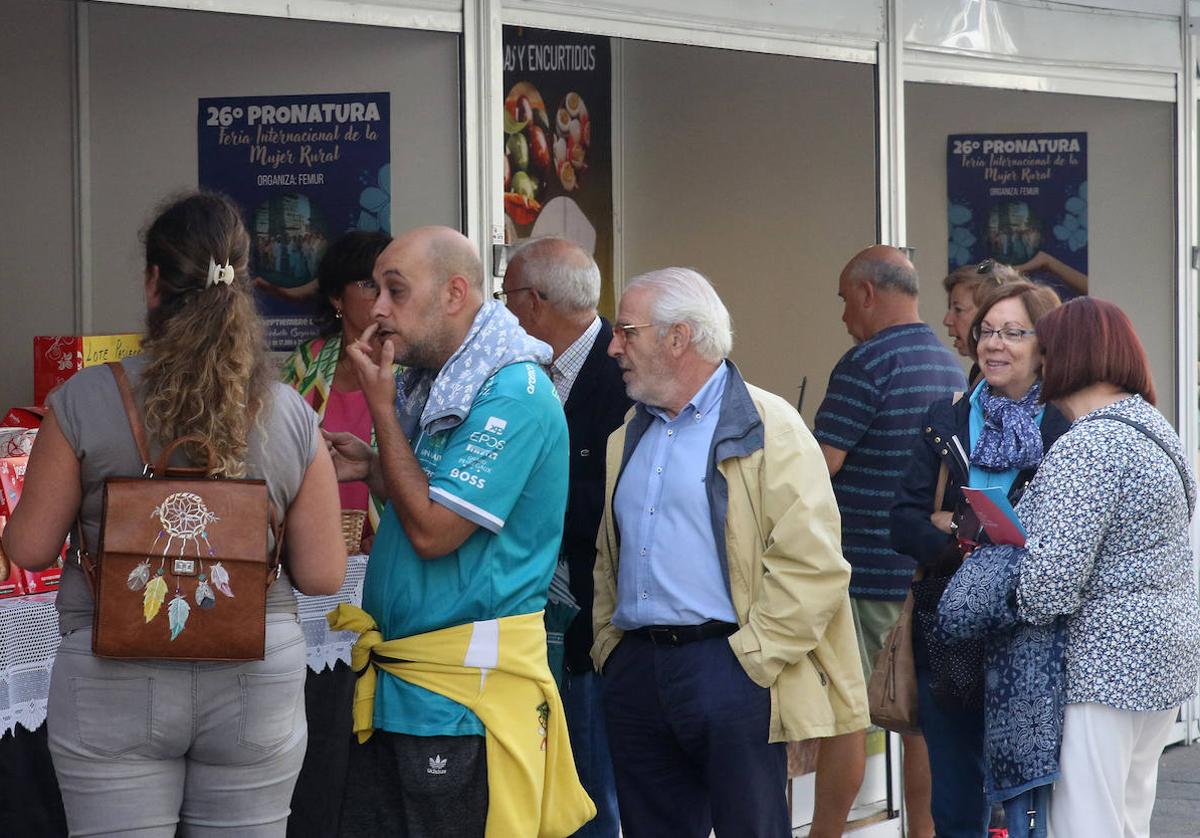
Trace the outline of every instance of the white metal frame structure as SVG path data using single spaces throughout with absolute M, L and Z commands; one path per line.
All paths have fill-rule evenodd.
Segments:
M 878 211 L 880 241 L 906 246 L 904 85 L 909 81 L 1174 103 L 1176 112 L 1175 150 L 1176 292 L 1176 425 L 1195 466 L 1200 437 L 1197 364 L 1200 359 L 1200 304 L 1196 284 L 1200 261 L 1197 201 L 1198 49 L 1192 21 L 1200 15 L 1200 0 L 809 0 L 799 4 L 766 0 L 442 0 L 92 0 L 149 6 L 454 32 L 462 34 L 464 228 L 478 244 L 490 273 L 493 243 L 503 241 L 503 204 L 498 173 L 502 167 L 497 124 L 502 105 L 502 25 L 512 24 L 661 42 L 876 64 L 878 115 Z M 77 7 L 75 96 L 76 118 L 76 321 L 83 331 L 90 327 L 88 160 L 87 3 Z M 621 286 L 621 194 L 614 194 L 617 288 Z M 615 122 L 621 121 L 619 41 L 613 50 Z M 1196 736 L 1197 712 L 1190 704 L 1177 738 L 1190 741 Z M 620 172 L 622 149 L 615 142 L 613 168 Z

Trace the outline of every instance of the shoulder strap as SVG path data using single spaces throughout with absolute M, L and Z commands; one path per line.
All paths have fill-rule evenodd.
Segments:
M 125 372 L 120 362 L 109 362 L 105 365 L 110 369 L 120 393 L 128 421 L 138 452 L 144 467 L 149 467 L 151 462 L 145 436 L 144 426 Z
M 1156 444 L 1169 458 L 1175 466 L 1182 482 L 1185 492 L 1185 498 L 1189 497 L 1188 488 L 1188 481 L 1185 466 L 1175 452 L 1169 448 L 1165 442 L 1154 432 L 1146 426 L 1135 420 L 1116 414 L 1104 414 L 1087 421 L 1109 420 L 1120 422 L 1136 429 Z
M 934 512 L 941 511 L 948 479 L 948 467 L 944 460 L 940 465 L 934 498 L 933 509 Z M 955 391 L 952 398 L 952 404 L 957 404 L 961 399 L 964 394 L 963 391 Z
M 142 461 L 144 472 L 150 468 L 150 459 L 145 437 L 144 427 L 125 372 L 120 362 L 108 362 L 106 365 L 113 376 L 119 392 L 139 457 Z M 77 511 L 75 524 L 78 537 L 77 547 L 79 564 L 84 571 L 94 596 L 97 589 L 95 558 L 88 549 L 82 519 L 82 506 Z
M 934 512 L 941 511 L 948 479 L 948 467 L 944 461 L 940 465 L 934 498 L 933 509 Z

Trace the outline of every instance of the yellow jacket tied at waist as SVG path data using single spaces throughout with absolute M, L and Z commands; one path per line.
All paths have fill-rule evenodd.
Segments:
M 578 781 L 560 697 L 546 661 L 546 638 L 542 612 L 470 623 L 385 642 L 372 616 L 356 606 L 341 604 L 326 616 L 332 630 L 353 631 L 359 636 L 352 649 L 352 668 L 358 673 L 353 706 L 353 728 L 361 744 L 371 736 L 378 669 L 466 706 L 480 718 L 486 730 L 489 807 L 486 825 L 486 838 L 513 838 L 518 835 L 557 838 L 570 835 L 595 816 L 596 808 Z

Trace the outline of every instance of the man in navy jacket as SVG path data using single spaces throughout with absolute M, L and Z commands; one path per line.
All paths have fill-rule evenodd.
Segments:
M 600 271 L 589 254 L 573 242 L 556 238 L 541 238 L 524 245 L 510 260 L 498 298 L 503 300 L 529 334 L 549 344 L 553 348 L 552 379 L 564 407 L 570 438 L 570 485 L 560 560 L 566 567 L 570 596 L 581 609 L 565 631 L 562 697 L 579 778 L 597 806 L 597 817 L 576 834 L 588 838 L 617 838 L 619 831 L 615 788 L 603 717 L 600 685 L 589 656 L 592 640 L 593 571 L 596 539 L 604 498 L 606 438 L 621 424 L 630 406 L 619 366 L 606 352 L 612 337 L 612 325 L 596 313 L 600 290 Z M 551 600 L 557 599 L 557 582 L 551 586 Z

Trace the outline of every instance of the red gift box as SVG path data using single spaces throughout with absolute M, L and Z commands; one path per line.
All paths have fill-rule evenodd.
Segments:
M 59 585 L 63 565 L 69 544 L 69 540 L 64 545 L 57 561 L 49 567 L 39 571 L 28 571 L 13 566 L 7 579 L 0 583 L 0 597 L 43 592 L 56 589 Z M 28 457 L 0 458 L 0 517 L 3 521 L 0 525 L 0 532 L 20 500 Z
M 27 406 L 11 408 L 0 421 L 0 458 L 29 457 L 37 430 L 40 426 L 47 411 L 45 407 Z
M 0 427 L 8 427 L 30 429 L 39 428 L 47 412 L 47 408 L 40 406 L 12 407 L 0 421 Z
M 60 584 L 63 564 L 65 560 L 66 545 L 64 545 L 64 552 L 55 563 L 49 567 L 39 571 L 21 570 L 23 589 L 23 594 L 44 593 L 50 591 L 57 590 Z
M 83 368 L 118 360 L 136 354 L 140 351 L 141 335 L 135 334 L 80 336 L 39 336 L 34 338 L 34 403 L 39 406 L 44 404 L 46 397 L 52 389 L 62 383 Z
M 0 573 L 7 572 L 7 577 L 0 581 L 0 598 L 5 598 L 23 595 L 25 591 L 24 585 L 25 573 L 22 569 L 11 564 L 0 547 L 0 569 Z M 0 513 L 0 534 L 2 534 L 8 518 L 6 514 Z
M 0 458 L 27 457 L 31 454 L 33 444 L 36 438 L 37 428 L 6 427 L 0 426 Z

